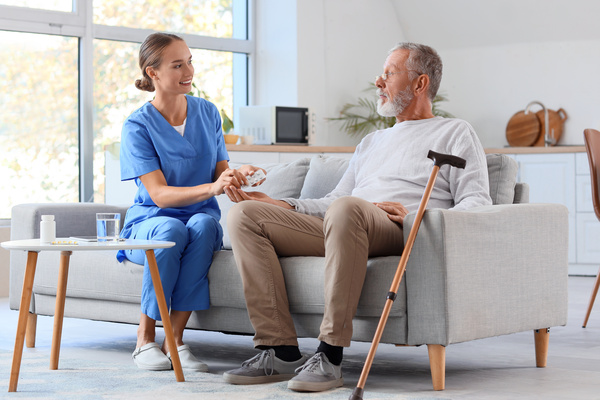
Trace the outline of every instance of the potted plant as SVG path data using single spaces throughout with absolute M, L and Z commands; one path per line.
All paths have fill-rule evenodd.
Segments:
M 223 122 L 222 123 L 222 128 L 224 135 L 224 139 L 226 144 L 236 144 L 239 138 L 239 136 L 235 134 L 233 129 L 234 127 L 233 121 L 230 119 L 224 109 L 221 109 L 220 111 Z

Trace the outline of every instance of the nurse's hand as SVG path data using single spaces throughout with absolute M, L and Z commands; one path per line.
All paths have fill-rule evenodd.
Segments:
M 234 169 L 226 168 L 220 175 L 215 182 L 211 183 L 211 192 L 213 196 L 219 195 L 225 192 L 224 191 L 225 187 L 229 186 L 233 187 L 240 188 L 244 181 L 247 183 L 246 178 L 238 171 Z
M 264 169 L 250 165 L 244 165 L 237 169 L 244 177 L 244 179 L 248 176 L 253 174 L 260 170 L 265 174 L 266 177 L 267 173 Z M 263 183 L 266 178 L 264 179 L 263 179 L 253 186 L 257 186 Z M 245 185 L 248 183 L 247 181 L 242 184 Z

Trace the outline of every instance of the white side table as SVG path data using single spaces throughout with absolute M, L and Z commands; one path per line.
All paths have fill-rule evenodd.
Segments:
M 165 338 L 169 349 L 176 349 L 175 341 L 161 281 L 154 253 L 154 249 L 168 248 L 174 246 L 174 242 L 148 240 L 129 240 L 110 242 L 84 242 L 58 238 L 55 243 L 60 244 L 42 244 L 39 239 L 20 240 L 4 242 L 0 244 L 4 248 L 11 250 L 18 250 L 27 251 L 28 255 L 20 304 L 18 322 L 8 392 L 16 392 L 24 342 L 27 329 L 27 322 L 38 255 L 40 251 L 61 251 L 56 298 L 53 333 L 50 362 L 50 370 L 57 370 L 58 366 L 69 264 L 70 256 L 73 251 L 108 250 L 112 251 L 138 249 L 145 250 L 165 333 Z M 177 382 L 185 381 L 177 350 L 170 354 Z

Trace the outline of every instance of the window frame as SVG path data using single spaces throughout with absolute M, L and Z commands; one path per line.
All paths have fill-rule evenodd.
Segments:
M 79 39 L 79 134 L 79 202 L 92 202 L 94 197 L 93 172 L 93 159 L 94 155 L 93 144 L 94 137 L 93 126 L 93 87 L 94 83 L 93 68 L 93 51 L 94 39 L 109 40 L 140 43 L 154 30 L 102 25 L 93 23 L 93 0 L 73 0 L 73 12 L 65 12 L 0 5 L 0 30 L 8 31 L 76 37 Z M 219 51 L 233 52 L 234 58 L 233 72 L 234 86 L 233 102 L 235 111 L 239 106 L 248 104 L 250 97 L 249 92 L 252 86 L 250 82 L 252 56 L 255 52 L 255 45 L 251 34 L 253 17 L 253 0 L 233 0 L 235 7 L 246 7 L 245 27 L 247 39 L 220 38 L 186 33 L 179 34 L 191 48 Z M 247 62 L 241 62 L 240 53 Z

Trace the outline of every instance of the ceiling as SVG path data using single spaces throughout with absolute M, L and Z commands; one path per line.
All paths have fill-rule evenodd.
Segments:
M 502 45 L 520 43 L 555 41 L 575 41 L 600 39 L 600 30 L 597 25 L 600 18 L 600 1 L 594 0 L 391 0 L 406 40 L 428 44 L 440 51 L 457 48 Z

